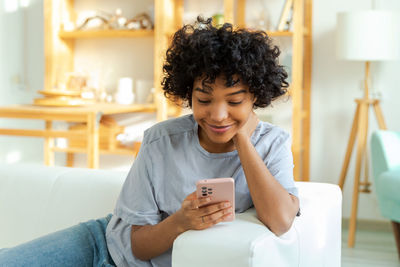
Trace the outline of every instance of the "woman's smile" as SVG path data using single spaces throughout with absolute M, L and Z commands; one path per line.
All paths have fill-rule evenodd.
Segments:
M 213 132 L 218 134 L 222 134 L 226 132 L 230 129 L 232 128 L 232 124 L 228 125 L 221 126 L 215 125 L 210 124 L 206 123 L 207 127 Z

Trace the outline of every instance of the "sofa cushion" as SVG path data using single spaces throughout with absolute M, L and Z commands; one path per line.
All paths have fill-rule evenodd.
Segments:
M 31 164 L 20 164 L 10 165 L 2 163 L 0 167 L 0 213 L 2 218 L 0 222 L 0 248 L 13 246 L 52 232 L 92 219 L 103 217 L 112 212 L 121 188 L 126 176 L 125 172 L 59 167 L 49 167 Z

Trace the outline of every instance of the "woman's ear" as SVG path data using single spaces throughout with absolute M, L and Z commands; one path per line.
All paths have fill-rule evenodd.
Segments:
M 254 93 L 253 96 L 253 101 L 252 102 L 254 107 L 255 102 L 257 101 L 257 97 L 255 97 Z

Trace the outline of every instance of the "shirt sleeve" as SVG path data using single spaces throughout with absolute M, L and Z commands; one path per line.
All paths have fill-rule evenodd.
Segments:
M 114 214 L 107 227 L 106 235 L 108 248 L 113 259 L 117 266 L 127 267 L 130 266 L 152 266 L 150 261 L 141 261 L 133 256 L 131 248 L 131 225 L 137 225 L 156 224 L 162 219 L 154 196 L 154 189 L 152 181 L 152 163 L 149 152 L 149 145 L 143 142 L 140 151 L 131 168 L 125 181 L 115 207 Z
M 148 224 L 153 225 L 159 223 L 161 220 L 161 214 L 155 199 L 155 190 L 152 181 L 152 163 L 149 151 L 149 144 L 144 144 L 137 157 L 126 179 L 116 205 L 114 215 L 120 218 L 127 223 L 134 225 L 144 225 Z
M 141 267 L 150 267 L 153 265 L 148 261 L 142 261 L 133 256 L 131 245 L 131 225 L 127 223 L 120 218 L 114 215 L 108 224 L 106 233 L 107 245 L 108 249 L 113 260 L 118 267 L 140 266 Z
M 294 165 L 293 162 L 293 157 L 290 146 L 290 140 L 289 135 L 285 132 L 281 132 L 271 144 L 269 151 L 264 159 L 265 164 L 270 172 L 279 183 L 291 194 L 298 197 L 298 190 L 294 183 L 293 170 Z

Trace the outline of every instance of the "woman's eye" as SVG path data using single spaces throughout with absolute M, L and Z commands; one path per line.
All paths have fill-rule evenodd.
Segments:
M 230 101 L 229 104 L 232 105 L 238 105 L 242 103 L 242 101 Z
M 198 99 L 198 102 L 202 104 L 207 104 L 211 102 L 210 100 L 204 100 Z

